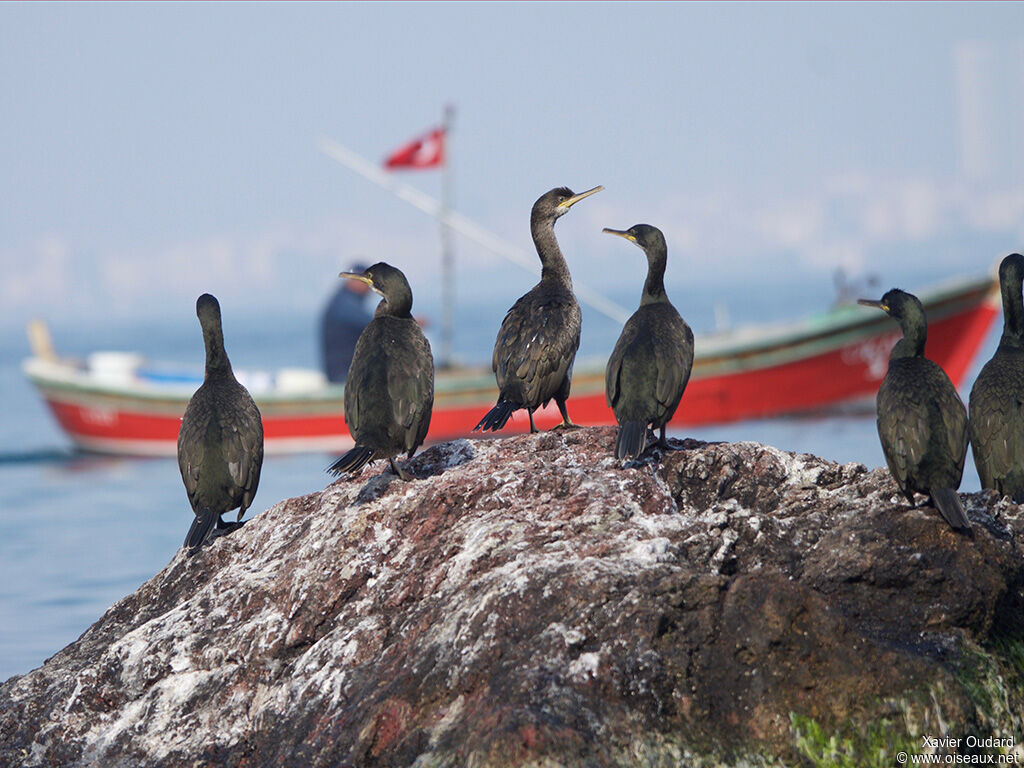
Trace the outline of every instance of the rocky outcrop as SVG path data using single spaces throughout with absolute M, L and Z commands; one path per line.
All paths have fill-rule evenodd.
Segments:
M 797 765 L 846 754 L 856 766 L 865 754 L 921 748 L 921 736 L 988 736 L 1011 740 L 994 748 L 1020 751 L 1024 698 L 1024 512 L 993 494 L 965 495 L 974 538 L 955 534 L 933 508 L 909 508 L 884 470 L 832 463 L 751 443 L 713 444 L 686 441 L 622 469 L 611 457 L 615 430 L 604 427 L 486 441 L 461 440 L 431 447 L 409 463 L 414 479 L 402 483 L 377 465 L 316 493 L 279 503 L 192 559 L 180 554 L 138 591 L 117 603 L 79 639 L 37 669 L 0 687 L 0 765 L 189 766 L 285 766 Z

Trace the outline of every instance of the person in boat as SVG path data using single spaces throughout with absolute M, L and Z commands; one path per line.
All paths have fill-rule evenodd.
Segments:
M 264 439 L 261 415 L 249 392 L 235 379 L 224 345 L 220 307 L 216 298 L 209 294 L 202 294 L 197 301 L 196 310 L 202 330 L 206 349 L 205 380 L 192 396 L 182 418 L 177 445 L 177 455 L 180 472 L 195 517 L 184 542 L 191 557 L 212 537 L 231 532 L 242 525 L 242 517 L 251 504 L 258 488 L 264 450 Z M 224 522 L 221 516 L 236 508 L 240 509 L 236 522 Z
M 323 369 L 329 381 L 336 383 L 344 383 L 352 362 L 354 351 L 360 335 L 374 316 L 366 300 L 371 291 L 370 285 L 356 280 L 344 280 L 329 300 L 323 312 L 321 322 L 321 340 Z M 348 272 L 362 274 L 367 266 L 358 262 L 352 265 Z
M 914 507 L 914 492 L 925 493 L 952 528 L 970 534 L 970 525 L 956 490 L 961 482 L 968 442 L 968 419 L 966 409 L 950 379 L 940 366 L 924 357 L 927 328 L 925 313 L 917 297 L 898 289 L 891 289 L 879 300 L 859 299 L 858 303 L 883 310 L 898 322 L 903 334 L 890 353 L 888 370 L 877 395 L 877 427 L 887 464 L 897 485 Z

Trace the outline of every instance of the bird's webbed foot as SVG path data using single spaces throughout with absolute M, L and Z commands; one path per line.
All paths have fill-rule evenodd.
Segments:
M 228 521 L 218 520 L 217 524 L 210 534 L 210 539 L 227 535 L 242 527 L 247 521 Z
M 562 419 L 561 423 L 552 428 L 552 430 L 569 430 L 579 428 L 579 426 L 572 422 L 567 411 L 565 400 L 560 400 L 556 397 L 556 403 L 559 409 Z
M 580 426 L 570 421 L 563 421 L 551 428 L 553 432 L 554 431 L 560 431 L 564 430 L 566 431 L 580 428 Z
M 682 450 L 671 445 L 666 437 L 666 430 L 664 426 L 661 426 L 659 436 L 654 444 L 662 450 L 672 452 L 670 451 Z M 650 434 L 653 438 L 653 429 Z
M 393 457 L 389 459 L 390 467 L 394 474 L 398 476 L 402 481 L 407 481 L 412 478 L 398 466 Z

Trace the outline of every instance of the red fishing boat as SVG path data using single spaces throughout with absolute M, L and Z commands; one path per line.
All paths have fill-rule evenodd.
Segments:
M 800 413 L 873 398 L 886 371 L 888 353 L 901 334 L 893 321 L 880 313 L 854 305 L 844 305 L 799 321 L 743 328 L 696 336 L 693 373 L 671 426 L 682 427 Z M 143 455 L 174 455 L 183 410 L 201 379 L 179 375 L 132 355 L 99 352 L 83 363 L 58 358 L 42 331 L 32 335 L 34 356 L 24 362 L 24 372 L 39 390 L 62 428 L 80 449 L 109 453 Z M 267 452 L 338 451 L 352 445 L 343 417 L 343 387 L 326 383 L 320 372 L 285 369 L 272 374 L 237 374 L 251 392 L 262 413 Z M 998 283 L 987 277 L 952 281 L 919 293 L 930 323 L 926 354 L 943 368 L 958 387 L 1000 310 Z M 434 405 L 428 440 L 439 441 L 467 435 L 498 397 L 492 371 L 482 367 L 438 371 Z M 569 406 L 574 422 L 585 425 L 607 425 L 616 423 L 604 397 L 604 360 L 577 360 Z M 534 416 L 539 428 L 551 427 L 561 420 L 553 402 Z M 527 431 L 529 423 L 524 412 L 518 412 L 501 433 Z

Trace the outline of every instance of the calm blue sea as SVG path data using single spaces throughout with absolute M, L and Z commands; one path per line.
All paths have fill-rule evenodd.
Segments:
M 175 555 L 192 518 L 174 459 L 122 459 L 76 454 L 20 371 L 21 360 L 29 355 L 23 335 L 12 331 L 0 343 L 0 394 L 5 416 L 0 422 L 0 680 L 30 670 L 77 637 L 112 604 L 151 577 Z M 705 440 L 754 440 L 790 450 L 811 452 L 838 461 L 859 461 L 873 467 L 884 463 L 872 415 L 758 421 L 687 431 L 686 435 Z M 172 320 L 107 326 L 96 322 L 51 327 L 59 353 L 81 357 L 100 348 L 136 351 L 155 359 L 185 362 L 201 367 L 202 341 L 194 314 Z M 225 331 L 229 354 L 235 367 L 318 366 L 315 312 L 301 316 L 241 320 L 225 306 Z M 324 488 L 330 479 L 323 471 L 333 458 L 323 454 L 266 458 L 253 511 L 257 513 L 280 500 Z M 469 308 L 459 320 L 458 353 L 467 360 L 486 361 L 505 307 Z M 582 355 L 607 353 L 618 332 L 613 323 L 585 313 Z M 733 320 L 790 317 L 798 302 L 767 296 L 745 301 Z M 961 393 L 965 398 L 978 368 L 993 353 L 1000 329 L 995 326 Z M 697 332 L 712 327 L 711 301 L 686 314 Z M 962 491 L 978 490 L 978 480 L 969 456 Z

